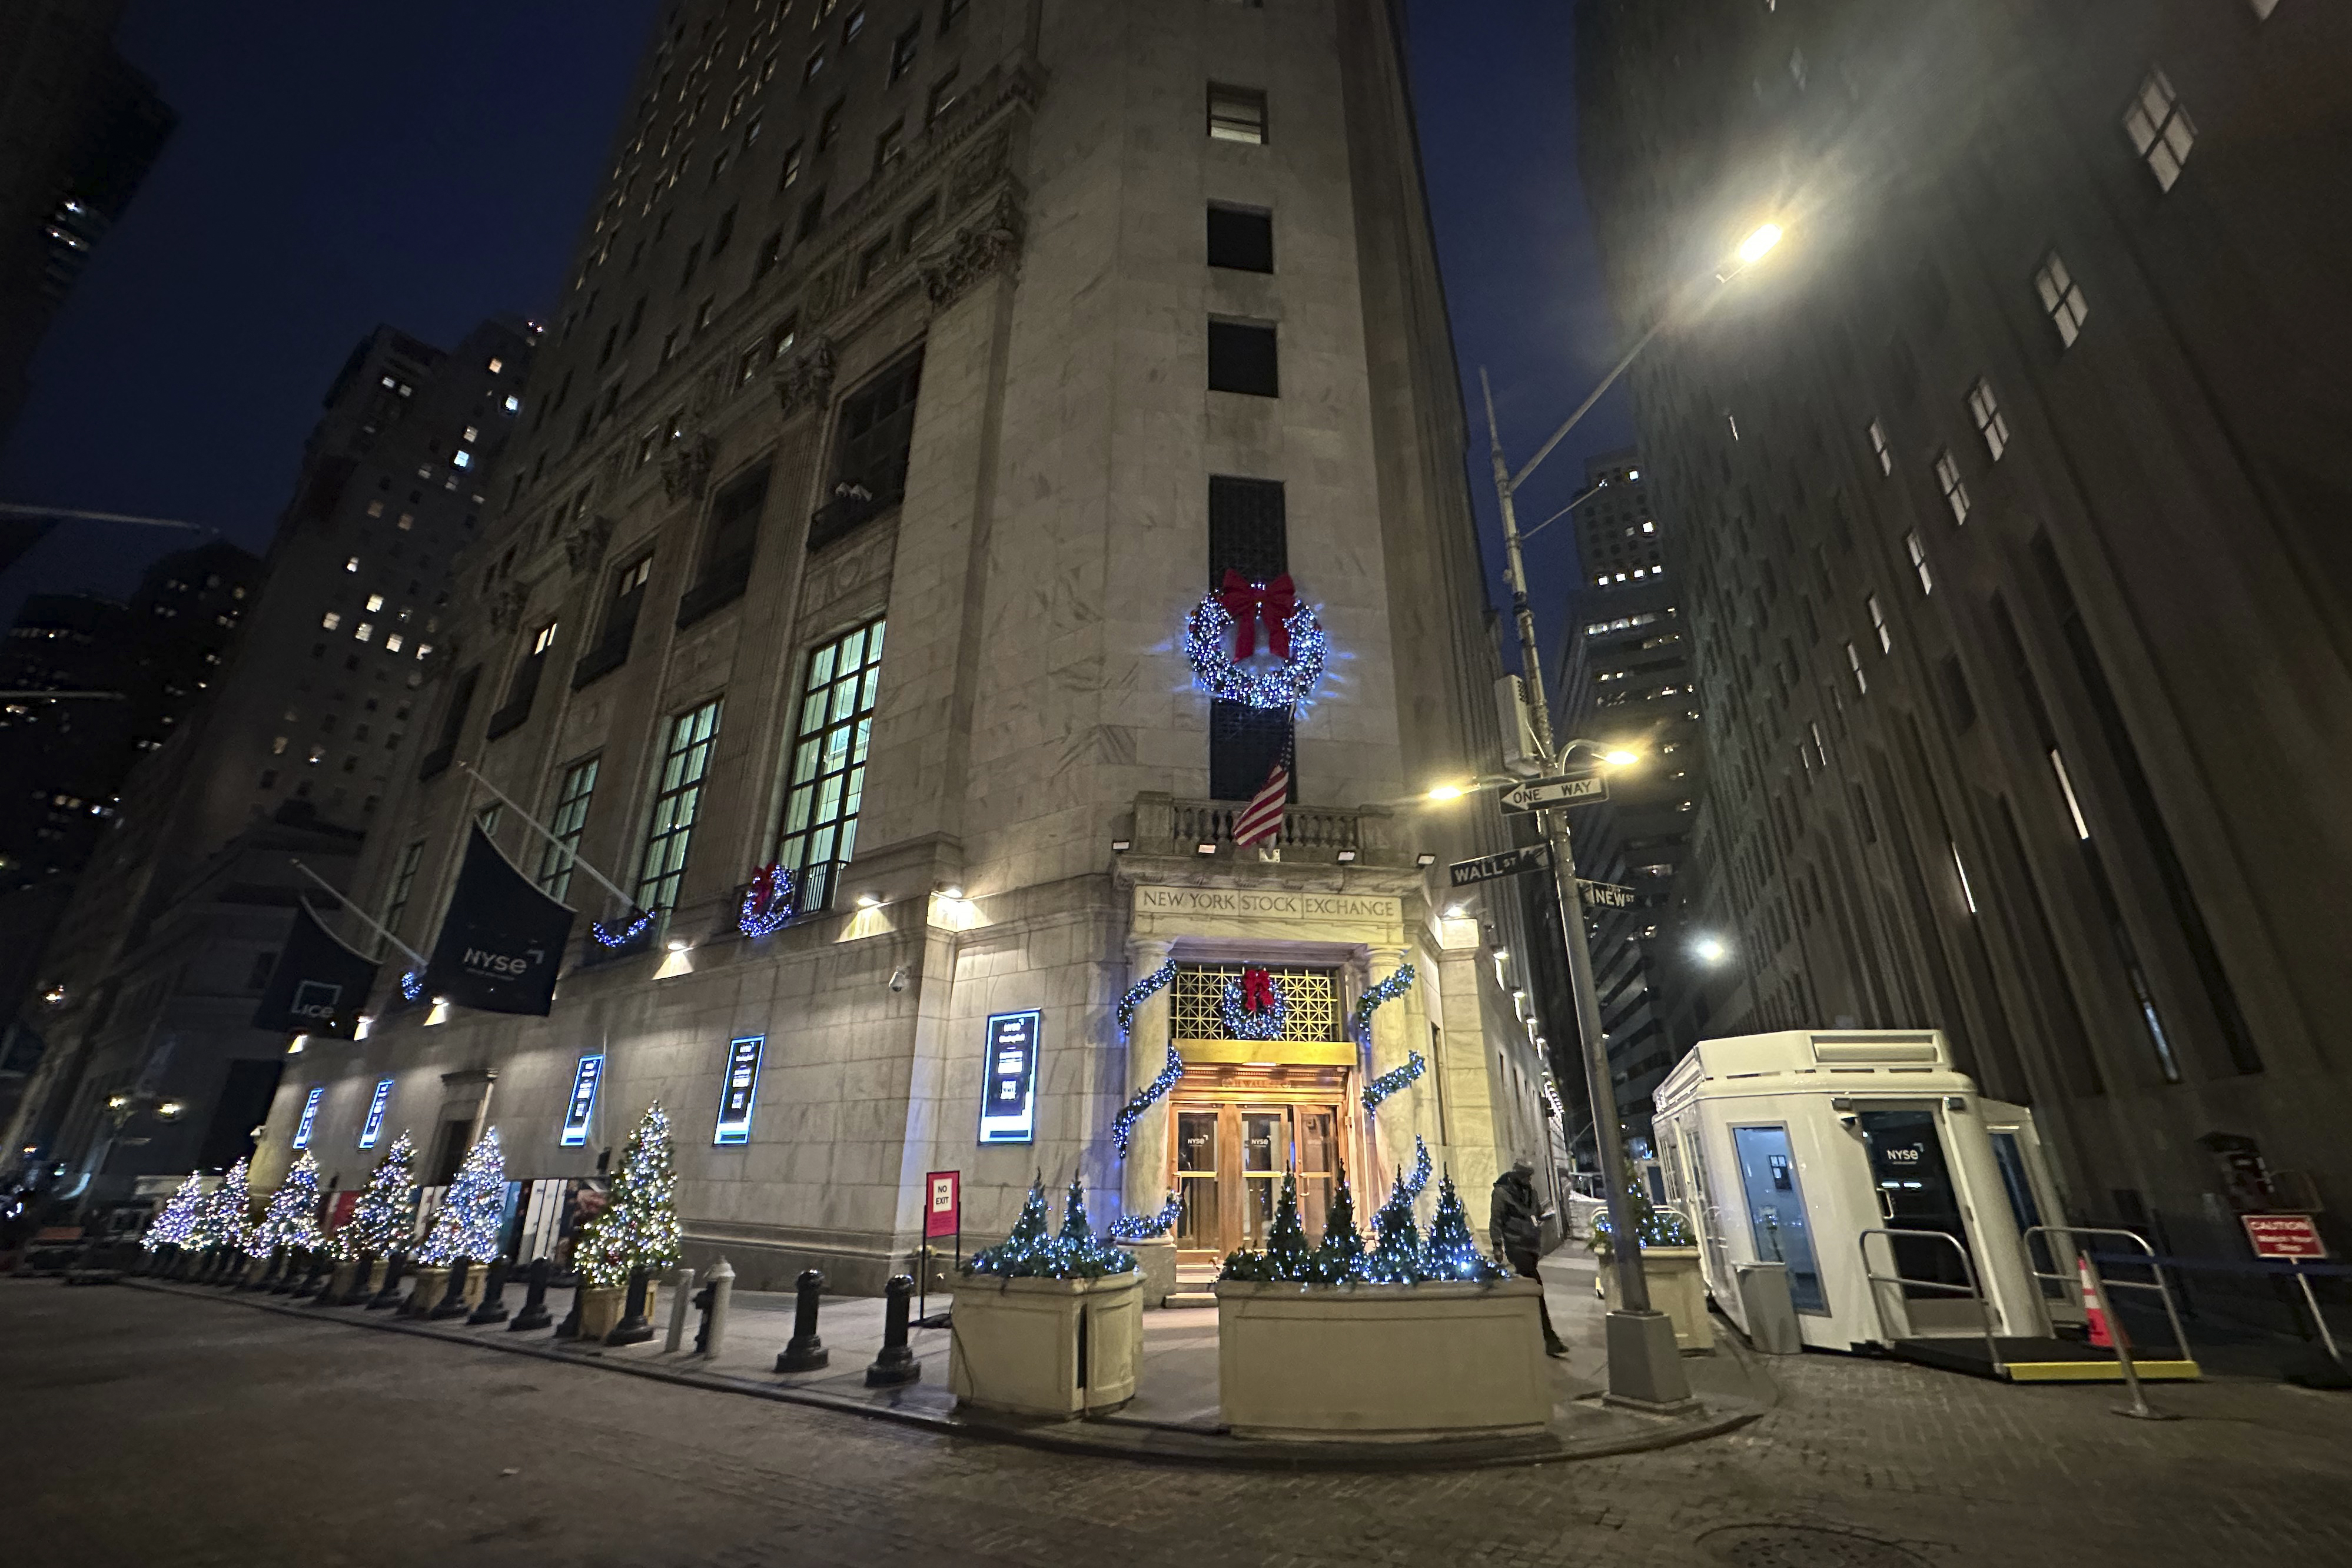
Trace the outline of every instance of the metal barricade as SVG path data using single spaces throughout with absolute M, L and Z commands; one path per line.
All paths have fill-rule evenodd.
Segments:
M 2021 1234 L 2021 1246 L 2027 1268 L 2038 1280 L 2056 1280 L 2067 1293 L 2067 1300 L 2074 1302 L 2081 1293 L 2079 1278 L 2064 1271 L 2043 1271 L 2037 1268 L 2032 1244 L 2037 1234 L 2053 1238 L 2048 1249 L 2053 1263 L 2060 1257 L 2053 1237 L 2063 1235 L 2070 1238 L 2066 1252 L 2087 1258 L 2084 1249 L 2073 1245 L 2072 1238 L 2081 1237 L 2123 1237 L 2137 1248 L 2144 1259 L 2152 1275 L 2151 1281 L 2125 1280 L 2099 1273 L 2099 1283 L 2107 1289 L 2123 1288 L 2156 1291 L 2163 1303 L 2179 1360 L 2186 1362 L 2193 1360 L 2170 1289 L 2167 1285 L 2163 1268 L 2147 1241 L 2136 1233 L 2117 1228 L 2042 1225 L 2029 1227 Z M 2122 1324 L 2111 1325 L 2111 1331 L 2120 1337 Z M 2094 1269 L 2098 1268 L 2095 1259 L 2087 1259 Z
M 1883 1300 L 1875 1287 L 1885 1284 L 1916 1288 L 1966 1297 L 1978 1302 L 1983 1337 L 1994 1375 L 2004 1376 L 2007 1371 L 1999 1351 L 1992 1308 L 1979 1287 L 1969 1251 L 1958 1238 L 1944 1231 L 1869 1226 L 1858 1233 L 1864 1276 L 1872 1288 L 1871 1298 L 1882 1334 L 1892 1340 L 1886 1330 Z M 1959 1258 L 1967 1283 L 1963 1285 L 1906 1277 L 1900 1274 L 1881 1275 L 1872 1271 L 1868 1243 L 1872 1236 L 1934 1238 L 1952 1247 Z

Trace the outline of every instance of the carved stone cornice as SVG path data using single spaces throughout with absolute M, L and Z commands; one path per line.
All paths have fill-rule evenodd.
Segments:
M 835 356 L 829 338 L 819 336 L 803 352 L 773 371 L 772 381 L 783 416 L 789 417 L 804 407 L 821 411 L 830 401 L 836 371 Z
M 529 596 L 529 590 L 520 583 L 510 582 L 489 589 L 485 595 L 486 613 L 492 629 L 501 635 L 511 633 L 520 626 Z
M 960 229 L 947 247 L 926 258 L 919 268 L 925 289 L 934 309 L 946 309 L 982 279 L 1001 268 L 1010 268 L 1018 259 L 1025 230 L 1025 217 L 1012 189 L 1000 189 L 994 202 L 977 221 Z
M 707 489 L 715 459 L 714 446 L 708 436 L 699 434 L 680 439 L 661 460 L 661 478 L 666 499 L 672 502 L 688 500 L 699 500 Z
M 602 556 L 615 528 L 615 521 L 609 514 L 595 512 L 589 515 L 565 535 L 562 543 L 570 574 L 576 577 L 594 565 Z

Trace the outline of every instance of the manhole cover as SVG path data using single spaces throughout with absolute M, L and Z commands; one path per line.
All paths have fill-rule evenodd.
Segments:
M 1736 1568 L 1919 1568 L 1925 1560 L 1895 1544 L 1841 1531 L 1811 1527 L 1755 1524 L 1725 1526 L 1706 1532 L 1700 1539 L 1717 1559 Z

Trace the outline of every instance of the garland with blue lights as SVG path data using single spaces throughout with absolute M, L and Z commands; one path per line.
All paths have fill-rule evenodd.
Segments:
M 400 980 L 400 990 L 404 1000 L 413 1003 L 423 998 L 425 988 L 424 973 L 420 970 L 412 969 L 404 973 Z
M 1426 1061 L 1417 1050 L 1412 1052 L 1404 1064 L 1372 1079 L 1363 1090 L 1360 1098 L 1368 1112 L 1376 1115 L 1379 1105 L 1419 1079 L 1426 1069 Z
M 1116 1009 L 1116 1020 L 1119 1038 L 1123 1043 L 1129 1038 L 1134 1019 L 1143 1004 L 1153 994 L 1171 983 L 1178 970 L 1178 964 L 1171 959 L 1132 985 L 1122 997 Z
M 796 911 L 797 889 L 793 873 L 779 864 L 772 863 L 755 871 L 739 910 L 739 929 L 744 936 L 756 940 L 773 933 L 792 919 Z
M 1407 961 L 1389 976 L 1370 986 L 1360 997 L 1351 1014 L 1351 1035 L 1362 1049 L 1369 1051 L 1370 1045 L 1370 1026 L 1372 1015 L 1379 1007 L 1408 992 L 1416 982 L 1415 967 Z
M 1171 1191 L 1160 1211 L 1151 1215 L 1125 1216 L 1112 1225 L 1107 1234 L 1113 1242 L 1139 1242 L 1161 1237 L 1171 1230 L 1181 1216 L 1183 1201 L 1178 1194 Z
M 1241 976 L 1227 978 L 1220 995 L 1220 1015 L 1226 1039 L 1266 1041 L 1283 1038 L 1289 1022 L 1289 1002 L 1286 994 L 1272 974 L 1261 967 L 1249 966 Z
M 1169 1046 L 1164 1068 L 1155 1079 L 1129 1100 L 1116 1115 L 1112 1126 L 1112 1137 L 1118 1158 L 1123 1161 L 1129 1152 L 1133 1127 L 1144 1113 L 1166 1096 L 1186 1069 L 1181 1057 L 1172 1043 Z
M 1278 595 L 1265 584 L 1247 584 L 1253 622 L 1246 634 L 1219 592 L 1209 595 L 1190 613 L 1183 635 L 1184 652 L 1198 683 L 1214 698 L 1266 710 L 1296 710 L 1307 703 L 1325 669 L 1328 651 L 1326 634 L 1311 605 Z M 1261 614 L 1269 621 L 1268 649 L 1279 661 L 1270 668 L 1252 668 L 1241 662 L 1254 654 L 1255 620 Z M 1286 577 L 1277 584 L 1286 589 Z
M 635 941 L 649 929 L 656 917 L 650 911 L 635 910 L 617 930 L 600 921 L 592 922 L 592 932 L 594 940 L 608 950 L 618 950 Z
M 1409 1201 L 1415 1201 L 1425 1188 L 1433 1171 L 1433 1163 L 1424 1140 L 1417 1135 L 1415 1165 L 1412 1176 L 1401 1179 L 1401 1187 Z

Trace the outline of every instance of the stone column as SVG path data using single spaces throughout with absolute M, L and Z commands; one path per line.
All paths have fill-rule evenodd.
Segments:
M 1377 1184 L 1362 1187 L 1358 1194 L 1359 1209 L 1368 1214 L 1387 1195 L 1390 1180 L 1399 1170 L 1409 1170 L 1413 1158 L 1414 1138 L 1420 1128 L 1420 1102 L 1431 1085 L 1426 1071 L 1422 1079 L 1383 1100 L 1372 1122 L 1377 1135 L 1374 1153 L 1380 1164 Z M 1371 1016 L 1371 1076 L 1381 1075 L 1404 1065 L 1417 1044 L 1408 994 L 1379 1007 Z M 1366 988 L 1391 976 L 1405 960 L 1407 950 L 1401 946 L 1377 946 L 1370 948 Z
M 1164 1098 L 1136 1121 L 1122 1172 L 1122 1209 L 1128 1216 L 1156 1213 L 1164 1202 L 1171 1115 L 1169 1100 Z M 1163 986 L 1138 1009 L 1128 1040 L 1125 1100 L 1143 1090 L 1162 1070 L 1171 1033 L 1171 988 Z M 1168 962 L 1171 944 L 1166 940 L 1136 938 L 1129 941 L 1129 973 L 1121 993 Z

